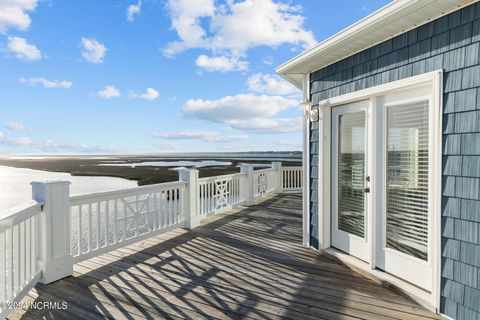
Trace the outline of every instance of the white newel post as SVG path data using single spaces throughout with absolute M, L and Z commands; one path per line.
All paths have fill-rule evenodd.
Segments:
M 282 182 L 283 178 L 282 171 L 282 163 L 280 162 L 272 162 L 271 166 L 276 172 L 275 191 L 275 193 L 281 193 L 282 191 Z
M 198 179 L 199 175 L 199 171 L 195 169 L 183 169 L 179 171 L 179 177 L 180 181 L 186 183 L 184 191 L 183 203 L 182 212 L 186 229 L 187 228 L 190 229 L 197 227 L 200 223 L 200 216 L 197 209 L 197 200 L 199 196 Z
M 241 173 L 247 174 L 245 176 L 244 190 L 245 200 L 245 205 L 253 205 L 254 203 L 254 188 L 253 173 L 253 169 L 254 169 L 252 164 L 242 164 L 240 168 L 241 168 Z
M 35 201 L 44 203 L 40 221 L 40 231 L 37 235 L 38 257 L 42 272 L 40 282 L 46 284 L 73 275 L 73 261 L 70 249 L 70 199 L 69 188 L 70 182 L 66 181 L 52 181 L 50 182 L 32 182 L 32 196 Z

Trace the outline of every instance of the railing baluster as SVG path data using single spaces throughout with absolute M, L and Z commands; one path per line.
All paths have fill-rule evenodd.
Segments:
M 7 242 L 8 242 L 7 246 L 8 250 L 7 257 L 7 275 L 8 273 L 7 282 L 7 293 L 6 295 L 7 299 L 13 296 L 13 286 L 14 282 L 13 271 L 13 230 L 14 229 L 11 228 L 7 229 Z
M 6 301 L 7 293 L 6 287 L 7 285 L 7 279 L 8 279 L 6 271 L 6 258 L 7 260 L 6 251 L 6 232 L 0 232 L 0 301 Z
M 24 221 L 19 224 L 19 252 L 20 254 L 19 261 L 21 261 L 20 266 L 20 287 L 23 287 L 26 280 L 26 271 L 25 267 L 26 255 L 26 240 L 25 225 L 25 221 Z
M 14 226 L 14 259 L 15 257 L 14 264 L 14 294 L 15 294 L 19 291 L 20 287 L 20 228 L 18 224 Z

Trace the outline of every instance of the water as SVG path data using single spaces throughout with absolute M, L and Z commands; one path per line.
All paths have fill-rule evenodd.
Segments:
M 119 163 L 116 161 L 118 163 L 103 163 L 98 166 L 115 166 L 138 167 L 152 166 L 159 167 L 192 167 L 199 168 L 219 166 L 229 166 L 233 164 L 231 162 L 210 160 L 203 160 L 199 161 L 149 161 L 133 163 Z
M 0 166 L 0 215 L 8 209 L 22 204 L 31 200 L 31 181 L 65 180 L 71 182 L 70 189 L 71 195 L 119 189 L 137 187 L 137 182 L 121 178 L 107 177 L 72 176 L 67 173 L 51 172 L 20 168 L 16 168 L 4 166 Z

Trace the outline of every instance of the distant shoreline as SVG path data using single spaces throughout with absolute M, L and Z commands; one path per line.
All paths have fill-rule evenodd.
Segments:
M 301 165 L 301 155 L 295 152 L 289 153 L 275 153 L 251 152 L 253 153 L 193 154 L 175 155 L 167 156 L 163 155 L 159 156 L 150 155 L 146 156 L 73 156 L 52 157 L 32 156 L 5 157 L 0 158 L 0 165 L 21 168 L 26 168 L 54 172 L 64 172 L 69 173 L 73 176 L 105 176 L 123 178 L 130 180 L 137 180 L 139 185 L 144 185 L 174 181 L 178 181 L 178 172 L 170 169 L 173 167 L 141 166 L 134 167 L 128 166 L 118 166 L 119 163 L 128 165 L 129 164 L 143 162 L 165 161 L 206 160 L 217 161 L 228 160 L 232 164 L 228 166 L 216 166 L 199 168 L 200 177 L 204 177 L 235 173 L 239 172 L 238 164 L 245 163 L 268 164 L 272 162 L 281 160 L 285 166 L 296 166 Z

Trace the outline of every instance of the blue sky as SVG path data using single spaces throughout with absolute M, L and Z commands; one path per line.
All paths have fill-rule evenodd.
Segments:
M 109 1 L 87 0 L 0 0 L 0 154 L 147 153 L 216 151 L 301 150 L 300 92 L 276 76 L 273 68 L 386 4 L 387 0 L 291 1 L 265 0 L 173 0 L 167 1 L 147 0 Z

